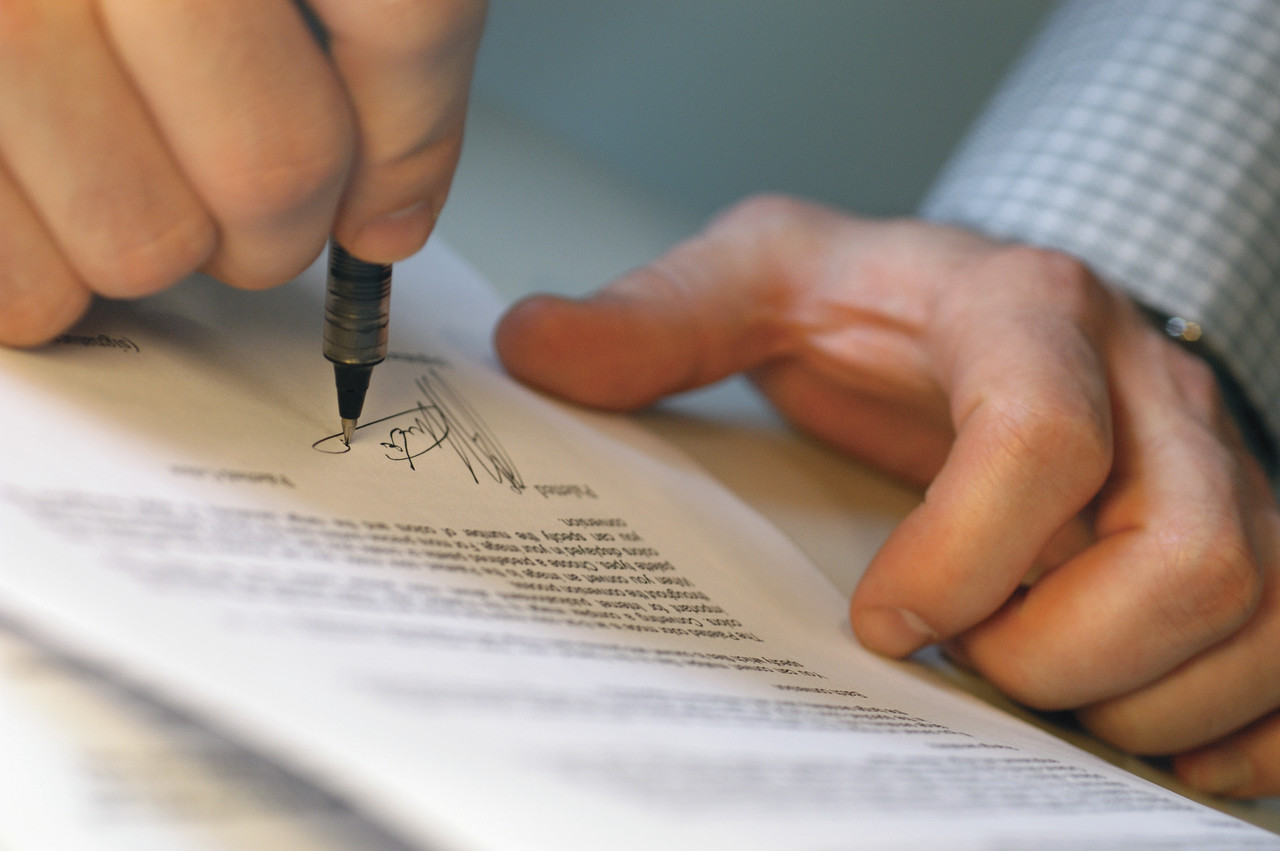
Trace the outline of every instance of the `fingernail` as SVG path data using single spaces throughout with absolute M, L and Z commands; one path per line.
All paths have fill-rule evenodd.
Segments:
M 1196 755 L 1186 770 L 1186 779 L 1193 786 L 1208 793 L 1223 795 L 1245 789 L 1253 783 L 1254 775 L 1252 764 L 1248 758 L 1233 748 L 1221 748 Z
M 855 627 L 859 638 L 869 649 L 888 656 L 899 657 L 905 656 L 924 646 L 937 640 L 939 636 L 920 616 L 908 610 L 894 607 L 877 607 L 861 610 L 855 616 Z
M 434 207 L 424 201 L 380 217 L 364 226 L 356 236 L 355 242 L 366 247 L 371 254 L 384 255 L 405 255 L 417 250 L 426 239 L 435 223 Z
M 419 215 L 429 209 L 429 207 L 426 201 L 420 201 L 401 209 L 384 215 L 375 221 L 373 224 L 392 223 L 406 219 L 413 216 Z

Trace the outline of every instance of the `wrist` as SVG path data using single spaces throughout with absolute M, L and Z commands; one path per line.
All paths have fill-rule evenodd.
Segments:
M 1178 315 L 1170 315 L 1140 303 L 1141 309 L 1151 322 L 1172 341 L 1207 364 L 1216 378 L 1226 407 L 1239 429 L 1246 446 L 1261 463 L 1266 474 L 1274 480 L 1280 470 L 1280 456 L 1275 437 L 1268 428 L 1263 418 L 1235 376 L 1215 350 L 1211 340 L 1206 337 L 1203 327 L 1197 321 Z

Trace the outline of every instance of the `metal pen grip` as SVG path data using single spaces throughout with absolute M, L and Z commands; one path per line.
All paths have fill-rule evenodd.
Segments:
M 384 359 L 386 354 L 392 266 L 366 262 L 353 257 L 335 241 L 330 241 L 329 268 L 325 305 L 323 344 L 325 357 L 336 364 L 373 365 Z

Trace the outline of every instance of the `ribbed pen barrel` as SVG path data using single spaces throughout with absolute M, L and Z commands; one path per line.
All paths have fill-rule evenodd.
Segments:
M 335 241 L 331 241 L 329 252 L 329 273 L 326 296 L 323 341 L 325 357 L 337 365 L 371 367 L 384 359 L 386 354 L 392 266 L 365 262 L 352 256 Z
M 335 241 L 330 240 L 329 269 L 326 295 L 323 340 L 324 356 L 333 363 L 344 436 L 348 443 L 362 410 L 373 366 L 382 361 L 386 355 L 392 266 L 366 262 L 352 256 Z

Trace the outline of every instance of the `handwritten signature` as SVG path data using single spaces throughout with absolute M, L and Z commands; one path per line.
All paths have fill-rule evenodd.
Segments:
M 443 376 L 437 368 L 430 367 L 414 381 L 422 397 L 412 408 L 358 425 L 357 431 L 387 429 L 387 439 L 379 443 L 389 461 L 406 464 L 413 471 L 418 470 L 415 460 L 436 449 L 453 450 L 477 484 L 482 476 L 507 485 L 517 493 L 522 493 L 526 486 L 514 462 L 493 431 L 471 405 Z M 315 442 L 312 448 L 328 454 L 342 454 L 352 450 L 337 432 Z

